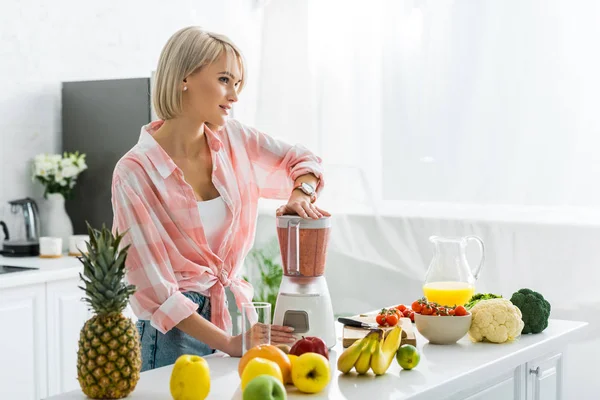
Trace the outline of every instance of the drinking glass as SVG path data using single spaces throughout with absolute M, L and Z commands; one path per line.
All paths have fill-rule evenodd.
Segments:
M 242 353 L 244 354 L 250 349 L 258 345 L 271 344 L 271 304 L 266 302 L 251 302 L 242 304 Z

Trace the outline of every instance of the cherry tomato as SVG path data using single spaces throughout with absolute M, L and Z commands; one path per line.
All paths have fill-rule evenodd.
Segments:
M 432 315 L 434 310 L 429 304 L 426 304 L 422 306 L 421 310 L 421 314 L 426 315 Z
M 394 313 L 399 317 L 397 318 L 401 318 L 403 315 L 403 313 L 399 310 L 396 308 L 391 308 L 387 311 L 389 311 L 389 313 Z
M 454 316 L 455 315 L 455 311 L 454 309 L 450 309 L 448 312 L 448 313 L 450 316 Z
M 461 305 L 462 306 L 457 306 L 455 309 L 455 316 L 464 316 L 468 314 L 465 308 Z
M 397 308 L 400 312 L 404 313 L 404 311 L 408 308 L 405 305 L 401 304 L 397 306 L 396 305 L 396 310 Z
M 413 321 L 414 323 L 414 317 L 415 319 L 414 314 L 416 313 L 412 312 L 411 312 L 409 316 L 409 317 L 412 323 Z
M 406 317 L 410 317 L 410 314 L 414 312 L 413 311 L 409 309 L 407 309 L 403 312 L 403 316 Z
M 394 326 L 398 323 L 399 317 L 398 313 L 400 312 L 396 309 L 382 309 L 376 317 L 376 322 L 381 326 Z
M 422 306 L 420 302 L 418 301 L 414 301 L 411 306 L 412 310 L 417 313 L 421 313 L 422 310 Z
M 390 326 L 394 326 L 398 324 L 399 318 L 397 314 L 393 313 L 393 314 L 388 315 L 386 321 L 389 327 Z

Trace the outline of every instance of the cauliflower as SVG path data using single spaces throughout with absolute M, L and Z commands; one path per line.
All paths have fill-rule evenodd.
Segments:
M 484 300 L 479 302 L 470 310 L 472 314 L 472 322 L 468 333 L 472 340 L 478 342 L 486 340 L 490 342 L 501 343 L 512 340 L 519 336 L 523 330 L 524 324 L 521 311 L 507 299 L 503 298 Z

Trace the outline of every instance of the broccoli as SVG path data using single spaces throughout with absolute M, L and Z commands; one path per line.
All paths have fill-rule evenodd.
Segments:
M 501 297 L 503 296 L 490 293 L 478 293 L 474 295 L 473 295 L 470 300 L 466 303 L 464 307 L 468 310 L 469 310 L 476 304 L 481 300 L 485 300 L 497 298 L 503 298 Z
M 550 303 L 539 293 L 526 288 L 519 290 L 512 295 L 510 301 L 521 310 L 524 324 L 523 334 L 532 333 L 540 333 L 547 327 L 551 309 Z

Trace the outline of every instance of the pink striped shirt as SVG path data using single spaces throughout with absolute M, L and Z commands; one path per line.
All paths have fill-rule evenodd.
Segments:
M 300 145 L 292 146 L 277 140 L 257 130 L 230 119 L 224 128 L 217 132 L 205 129 L 213 163 L 212 181 L 230 210 L 231 219 L 219 233 L 221 245 L 213 251 L 206 240 L 194 192 L 190 185 L 184 181 L 182 172 L 152 136 L 164 121 L 156 121 L 143 127 L 138 142 L 116 165 L 112 181 L 113 230 L 130 231 L 123 240 L 123 245 L 131 244 L 126 262 L 128 282 L 138 287 L 129 301 L 138 318 L 150 320 L 152 325 L 164 334 L 197 310 L 198 306 L 181 293 L 187 291 L 195 291 L 211 298 L 212 322 L 223 330 L 230 331 L 231 317 L 226 306 L 225 286 L 229 286 L 240 309 L 243 302 L 251 301 L 253 294 L 252 286 L 238 276 L 239 270 L 254 241 L 259 197 L 288 200 L 296 177 L 312 172 L 320 181 L 317 191 L 323 189 L 322 160 Z

